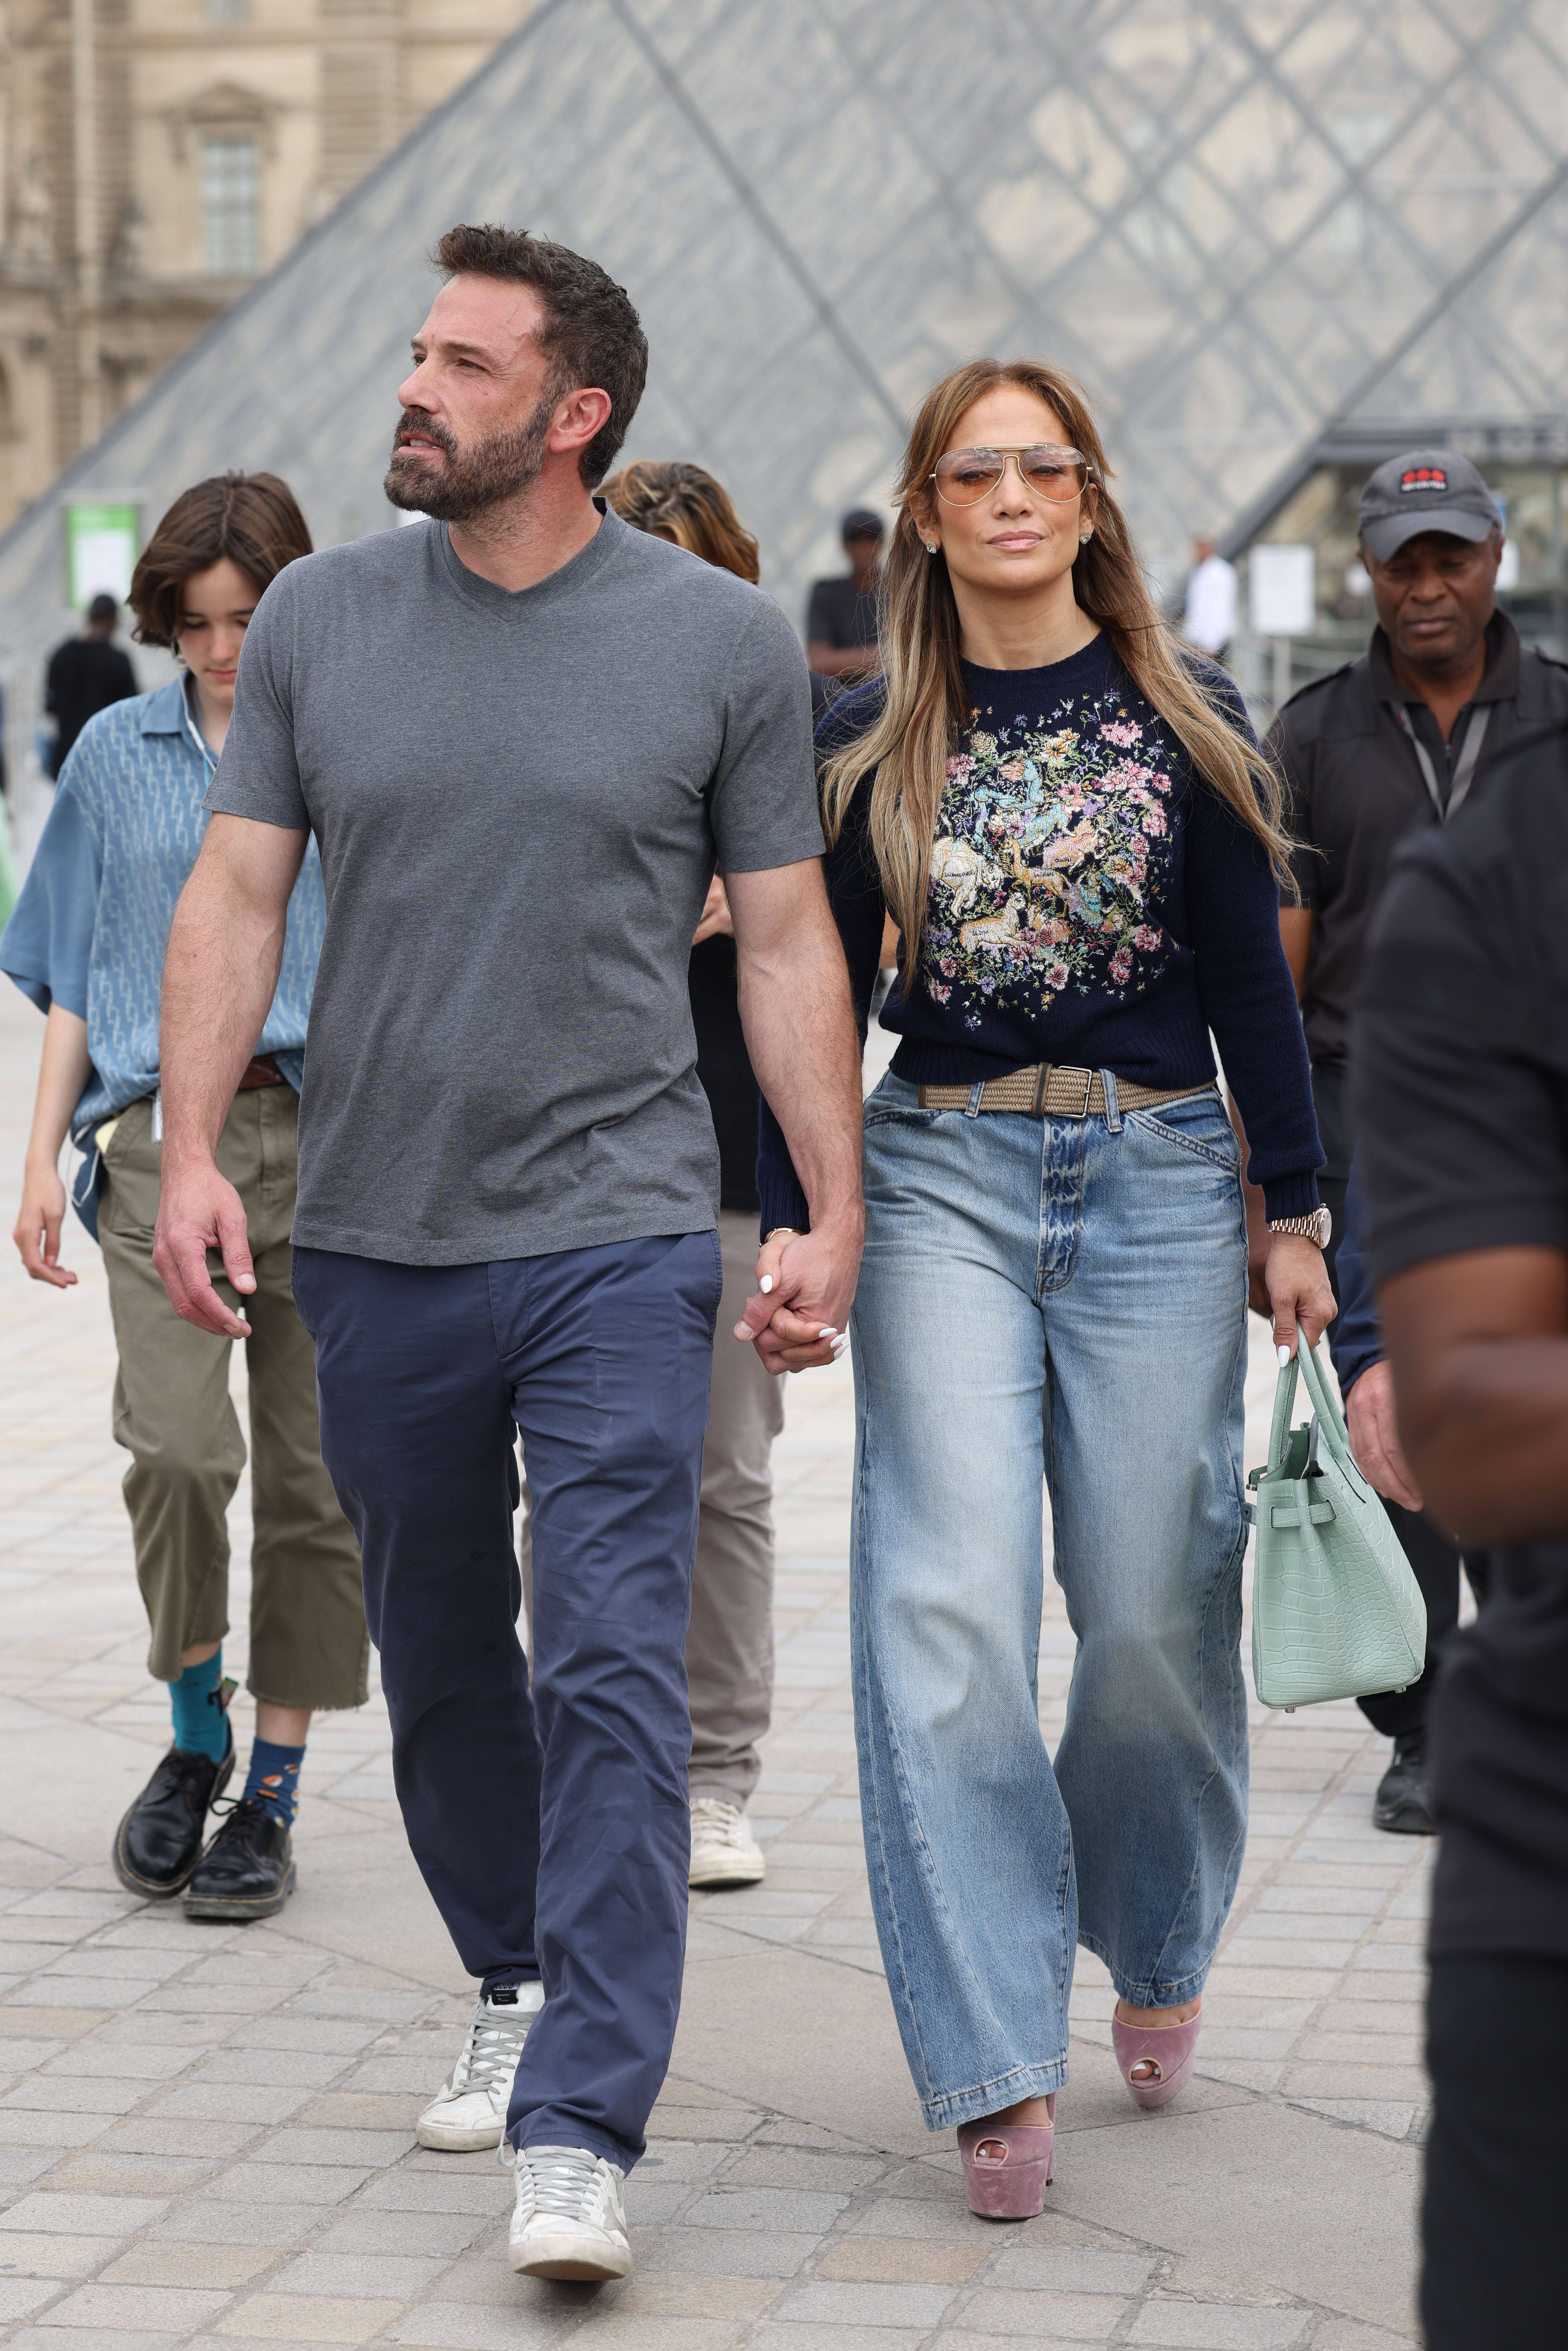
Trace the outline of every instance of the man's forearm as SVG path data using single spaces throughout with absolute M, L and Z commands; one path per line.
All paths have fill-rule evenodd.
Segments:
M 839 1216 L 861 1216 L 861 1076 L 859 1047 L 842 951 L 825 906 L 805 942 L 794 940 L 788 950 L 740 951 L 737 961 L 741 1018 L 753 1070 L 784 1134 L 815 1226 Z
M 1555 1337 L 1477 1342 L 1452 1351 L 1436 1377 L 1422 1382 L 1413 1411 L 1400 1387 L 1400 1426 L 1406 1454 L 1436 1515 L 1468 1541 L 1507 1544 L 1562 1533 L 1568 1528 L 1568 1452 L 1563 1437 L 1568 1424 L 1568 1342 Z M 1394 1378 L 1401 1380 L 1400 1353 L 1393 1350 Z
M 254 1052 L 277 987 L 286 935 L 287 914 L 258 904 L 217 862 L 204 856 L 198 861 L 177 905 L 165 961 L 162 995 L 160 1059 L 163 1106 L 165 1165 L 186 1155 L 211 1157 L 232 1103 L 238 1081 Z

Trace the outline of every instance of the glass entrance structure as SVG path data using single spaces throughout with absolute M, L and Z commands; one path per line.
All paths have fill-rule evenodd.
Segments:
M 393 526 L 380 489 L 407 342 L 430 298 L 429 246 L 454 220 L 501 219 L 547 232 L 600 257 L 632 291 L 651 334 L 653 371 L 626 454 L 691 456 L 720 475 L 763 547 L 764 581 L 799 621 L 810 578 L 838 568 L 836 519 L 850 504 L 883 505 L 906 416 L 933 379 L 977 351 L 1046 354 L 1082 377 L 1100 408 L 1121 487 L 1161 589 L 1176 593 L 1195 533 L 1242 551 L 1259 533 L 1310 532 L 1321 546 L 1322 658 L 1365 632 L 1348 574 L 1344 507 L 1358 469 L 1394 447 L 1454 435 L 1492 465 L 1520 543 L 1519 609 L 1533 632 L 1563 642 L 1563 433 L 1568 411 L 1568 10 L 1546 0 L 546 0 L 517 35 L 214 326 L 0 542 L 0 642 L 14 664 L 61 632 L 64 503 L 114 492 L 152 519 L 184 482 L 230 465 L 275 467 L 295 486 L 319 543 Z

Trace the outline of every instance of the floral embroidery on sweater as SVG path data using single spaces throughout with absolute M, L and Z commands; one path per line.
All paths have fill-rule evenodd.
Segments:
M 920 957 L 925 988 L 939 1004 L 956 1001 L 968 1029 L 979 1028 L 981 1012 L 1004 1005 L 1037 1014 L 1070 986 L 1123 1000 L 1140 994 L 1167 962 L 1174 945 L 1157 913 L 1173 857 L 1172 752 L 1145 705 L 1130 711 L 1124 686 L 1060 704 L 1044 725 L 1022 713 L 1008 726 L 989 725 L 994 714 L 975 710 L 958 754 L 951 758 L 931 857 L 927 917 Z

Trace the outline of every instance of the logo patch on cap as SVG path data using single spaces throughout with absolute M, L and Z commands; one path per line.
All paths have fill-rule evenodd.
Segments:
M 1401 493 L 1426 491 L 1446 492 L 1448 486 L 1446 473 L 1441 467 L 1421 466 L 1406 469 L 1401 475 L 1399 486 Z

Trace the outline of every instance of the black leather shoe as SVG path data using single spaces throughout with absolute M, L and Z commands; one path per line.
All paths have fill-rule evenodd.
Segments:
M 145 1896 L 167 1896 L 179 1892 L 190 1879 L 200 1859 L 206 1812 L 226 1785 L 235 1765 L 232 1729 L 222 1761 L 172 1748 L 164 1755 L 148 1783 L 119 1824 L 111 1856 L 117 1875 L 128 1888 Z
M 205 1851 L 184 1895 L 183 1907 L 187 1917 L 238 1921 L 265 1917 L 280 1912 L 297 1880 L 289 1832 L 267 1805 L 243 1798 L 235 1804 Z
M 1417 1834 L 1434 1834 L 1437 1828 L 1428 1806 L 1425 1751 L 1425 1729 L 1400 1735 L 1396 1739 L 1393 1759 L 1377 1789 L 1372 1816 L 1375 1826 L 1386 1832 Z

